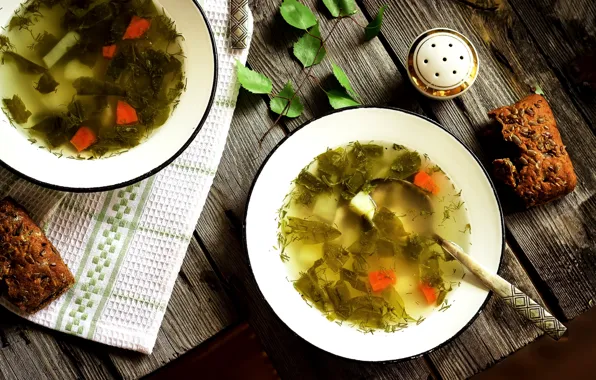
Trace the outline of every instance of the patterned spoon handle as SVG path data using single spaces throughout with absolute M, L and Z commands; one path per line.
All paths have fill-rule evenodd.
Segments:
M 465 253 L 461 247 L 436 235 L 435 237 L 443 249 L 458 260 L 490 289 L 499 296 L 519 313 L 530 321 L 537 327 L 546 333 L 557 341 L 564 334 L 567 328 L 544 308 L 519 289 L 498 275 L 490 272 L 473 259 L 472 257 Z
M 248 19 L 250 10 L 249 7 L 248 0 L 230 0 L 230 25 L 231 47 L 233 49 L 247 49 L 248 29 Z

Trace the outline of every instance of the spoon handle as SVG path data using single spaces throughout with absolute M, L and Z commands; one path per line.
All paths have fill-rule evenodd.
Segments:
M 490 289 L 504 300 L 508 304 L 513 307 L 516 311 L 554 339 L 557 340 L 564 334 L 567 328 L 544 308 L 519 289 L 498 275 L 490 272 L 486 269 L 454 243 L 436 236 L 438 242 L 442 248 L 458 260 Z

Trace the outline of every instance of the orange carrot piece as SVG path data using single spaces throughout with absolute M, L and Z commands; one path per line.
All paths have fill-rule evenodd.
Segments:
M 96 142 L 97 142 L 97 138 L 94 132 L 89 128 L 82 125 L 75 134 L 70 141 L 72 145 L 76 148 L 78 152 L 82 152 L 88 148 Z
M 116 53 L 117 47 L 115 44 L 113 45 L 104 46 L 102 49 L 103 57 L 107 59 L 113 59 Z
M 117 103 L 116 120 L 117 125 L 125 125 L 134 124 L 138 122 L 138 118 L 136 110 L 130 105 L 127 102 L 119 100 Z
M 414 180 L 414 184 L 419 187 L 435 195 L 439 193 L 439 188 L 429 174 L 423 171 L 420 171 L 415 175 Z
M 420 283 L 419 287 L 423 294 L 428 304 L 431 305 L 435 303 L 438 297 L 437 293 L 435 289 L 429 285 L 424 283 Z
M 393 270 L 382 270 L 369 273 L 369 281 L 371 285 L 373 291 L 377 292 L 383 290 L 389 286 L 396 284 L 396 278 L 395 274 Z
M 129 39 L 137 39 L 143 36 L 149 29 L 151 25 L 151 20 L 138 17 L 134 15 L 123 37 L 124 40 Z

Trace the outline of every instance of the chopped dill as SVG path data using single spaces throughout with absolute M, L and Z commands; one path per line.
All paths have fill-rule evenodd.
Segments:
M 471 223 L 470 225 L 469 223 L 465 225 L 464 229 L 459 231 L 459 232 L 463 233 L 467 233 L 466 232 L 471 234 Z
M 445 301 L 445 304 L 438 309 L 439 312 L 443 312 L 451 307 L 451 304 L 447 304 L 446 302 L 448 301 Z
M 420 316 L 416 321 L 416 325 L 420 325 L 426 318 L 422 316 Z
M 15 48 L 13 44 L 10 41 L 9 37 L 4 35 L 0 35 L 0 53 L 13 50 Z
M 287 254 L 283 253 L 281 253 L 280 256 L 281 261 L 285 263 L 285 262 L 289 262 L 290 258 Z
M 437 173 L 438 172 L 443 173 L 443 170 L 437 165 L 435 165 L 428 169 L 429 174 Z

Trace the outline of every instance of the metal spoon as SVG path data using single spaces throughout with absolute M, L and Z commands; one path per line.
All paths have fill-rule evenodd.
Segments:
M 479 279 L 491 290 L 505 301 L 510 306 L 540 329 L 557 341 L 565 332 L 568 329 L 548 311 L 522 291 L 512 284 L 498 275 L 489 271 L 469 255 L 465 253 L 463 249 L 455 243 L 445 239 L 435 232 L 431 222 L 427 222 L 424 227 L 425 231 L 420 231 L 430 236 L 440 245 L 443 250 L 451 255 L 456 259 Z M 432 202 L 428 194 L 423 190 L 409 182 L 401 180 L 392 180 L 391 183 L 401 185 L 403 191 L 400 196 L 407 194 L 409 200 L 416 200 L 420 209 L 431 212 L 433 211 Z

